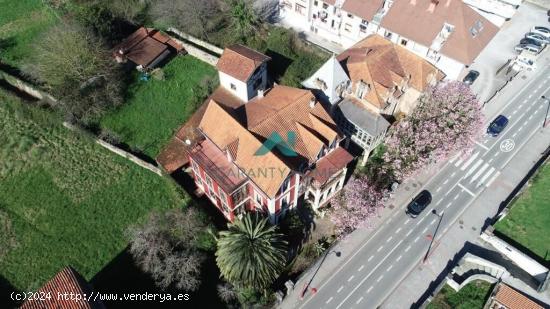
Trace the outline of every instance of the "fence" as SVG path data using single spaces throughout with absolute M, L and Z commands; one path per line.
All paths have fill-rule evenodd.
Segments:
M 27 83 L 14 76 L 7 73 L 3 71 L 0 71 L 0 79 L 2 79 L 12 86 L 29 95 L 40 100 L 46 101 L 52 105 L 56 105 L 57 101 L 54 97 L 44 92 L 33 87 Z
M 176 35 L 184 40 L 184 41 L 171 37 L 180 44 L 186 49 L 189 54 L 211 65 L 215 66 L 219 60 L 219 56 L 223 53 L 223 49 L 206 42 L 182 32 L 175 28 L 171 27 L 167 29 L 167 31 Z

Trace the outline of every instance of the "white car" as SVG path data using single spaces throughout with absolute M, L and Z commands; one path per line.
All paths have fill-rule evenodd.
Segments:
M 545 37 L 546 38 L 550 38 L 550 29 L 546 27 L 540 26 L 534 26 L 531 30 L 532 33 L 538 34 Z

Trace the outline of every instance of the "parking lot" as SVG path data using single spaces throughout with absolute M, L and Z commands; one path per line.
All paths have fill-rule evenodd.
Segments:
M 519 8 L 513 18 L 505 23 L 497 34 L 469 68 L 463 72 L 461 78 L 467 74 L 468 70 L 476 70 L 480 72 L 479 76 L 472 86 L 473 91 L 477 94 L 481 102 L 486 102 L 507 80 L 501 75 L 497 76 L 497 70 L 503 66 L 508 60 L 514 58 L 517 54 L 514 48 L 524 36 L 533 26 L 538 25 L 549 27 L 549 25 L 546 9 L 528 2 L 524 2 Z

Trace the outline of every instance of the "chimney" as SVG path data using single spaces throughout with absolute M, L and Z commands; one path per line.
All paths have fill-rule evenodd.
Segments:
M 258 92 L 258 98 L 264 98 L 264 94 L 265 90 L 263 89 L 259 89 Z
M 439 0 L 431 0 L 429 6 L 427 10 L 428 12 L 432 13 L 436 10 L 435 9 L 439 2 Z
M 313 98 L 310 98 L 309 107 L 313 109 L 315 107 L 315 103 L 316 103 L 315 97 L 311 97 Z

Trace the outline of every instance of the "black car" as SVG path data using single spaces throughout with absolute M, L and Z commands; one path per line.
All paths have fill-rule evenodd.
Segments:
M 408 214 L 412 217 L 415 218 L 431 203 L 432 199 L 432 197 L 429 191 L 425 190 L 423 190 L 415 197 L 407 207 L 406 212 Z
M 537 40 L 532 39 L 528 38 L 524 38 L 520 40 L 520 44 L 531 44 L 539 47 L 543 47 L 543 43 Z
M 463 82 L 469 85 L 473 84 L 474 82 L 478 77 L 480 73 L 478 71 L 472 70 L 464 77 Z
M 492 121 L 487 129 L 487 133 L 492 136 L 495 137 L 499 135 L 504 129 L 507 125 L 509 121 L 505 116 L 501 115 L 499 115 Z

